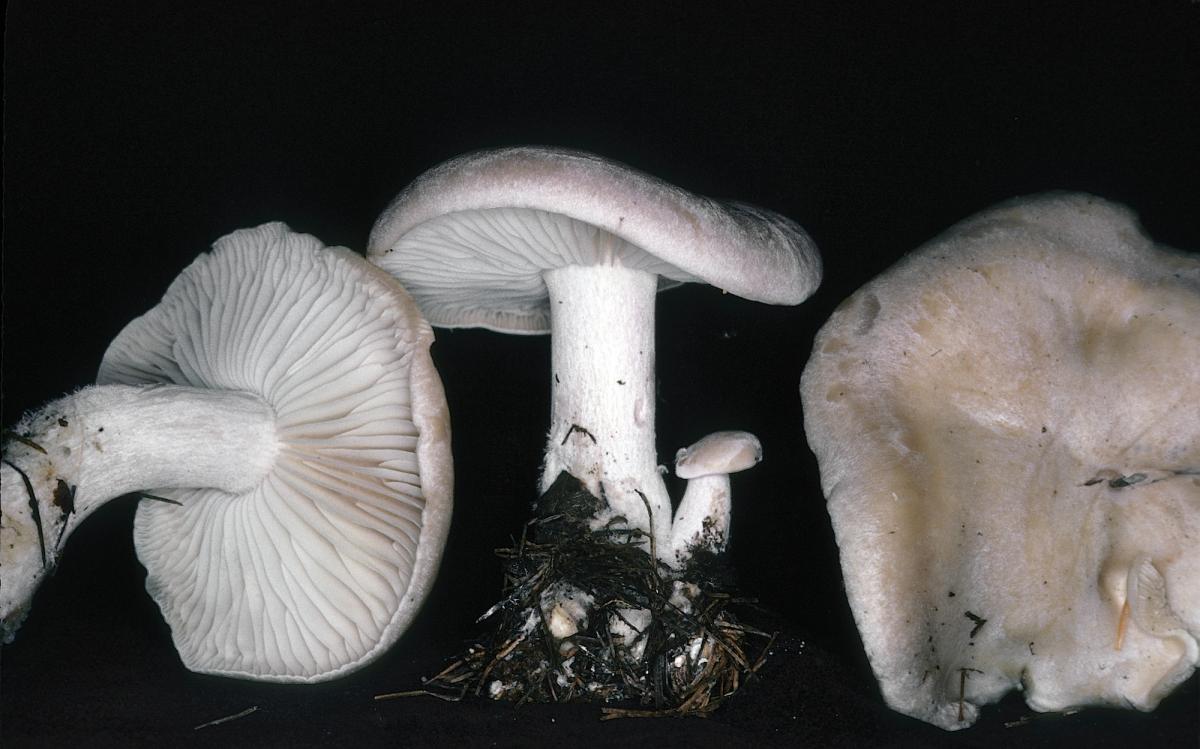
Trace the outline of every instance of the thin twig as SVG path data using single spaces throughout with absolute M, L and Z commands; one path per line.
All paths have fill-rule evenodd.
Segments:
M 641 490 L 635 489 L 635 491 L 641 500 L 646 510 L 648 520 L 653 530 L 654 517 L 647 496 Z M 650 559 L 658 559 L 656 552 L 654 534 L 652 531 L 649 535 L 650 549 Z M 654 569 L 654 575 L 657 579 L 657 569 Z
M 749 670 L 750 675 L 756 674 L 765 662 L 767 657 L 770 653 L 770 649 L 773 645 L 777 638 L 779 633 L 777 632 L 770 635 L 768 641 L 764 647 L 757 660 Z
M 6 459 L 0 459 L 5 464 L 9 465 L 21 478 L 26 489 L 28 497 L 28 505 L 33 519 L 37 527 L 41 556 L 42 568 L 45 569 L 47 562 L 46 544 L 39 506 L 32 484 L 27 474 L 13 463 Z
M 222 724 L 243 718 L 258 711 L 260 706 L 253 706 L 238 713 L 220 718 L 195 726 L 192 730 L 198 730 Z
M 466 688 L 465 686 L 459 695 L 448 695 L 422 689 L 388 693 L 375 695 L 373 699 L 377 701 L 420 696 L 428 696 L 450 702 L 458 702 L 462 700 L 465 695 Z
M 182 506 L 182 503 L 176 500 L 156 495 L 150 494 L 146 492 L 137 492 L 136 494 L 141 498 L 170 504 L 178 506 Z
M 14 440 L 31 448 L 43 454 L 48 454 L 46 449 L 31 439 L 18 434 L 9 430 L 3 430 L 3 439 L 8 440 Z

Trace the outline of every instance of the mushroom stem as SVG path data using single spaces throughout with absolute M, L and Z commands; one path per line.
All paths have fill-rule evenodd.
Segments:
M 607 506 L 593 522 L 599 528 L 621 516 L 625 526 L 647 532 L 660 555 L 669 548 L 671 503 L 659 471 L 655 441 L 654 324 L 657 277 L 652 273 L 611 265 L 585 267 L 571 265 L 544 273 L 550 297 L 552 345 L 552 412 L 541 484 L 543 493 L 563 470 L 580 480 L 594 495 L 607 501 Z
M 671 553 L 666 560 L 676 566 L 681 566 L 692 557 L 695 550 L 703 549 L 718 554 L 724 551 L 728 541 L 731 509 L 731 484 L 728 473 L 697 476 L 689 480 L 683 497 L 675 513 L 671 534 Z
M 262 479 L 278 452 L 274 413 L 261 398 L 243 392 L 202 390 L 188 387 L 107 385 L 88 387 L 28 414 L 12 430 L 13 438 L 5 442 L 0 497 L 0 638 L 11 639 L 39 582 L 55 565 L 64 541 L 86 516 L 110 499 L 138 490 L 177 487 L 210 487 L 232 492 L 246 490 Z

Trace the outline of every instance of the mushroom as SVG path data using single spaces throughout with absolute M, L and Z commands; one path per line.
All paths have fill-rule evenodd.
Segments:
M 817 457 L 841 559 L 849 602 L 886 702 L 897 710 L 949 730 L 974 723 L 980 707 L 1019 687 L 1034 710 L 1055 712 L 1096 703 L 1149 710 L 1194 671 L 1200 647 L 1200 260 L 1152 243 L 1129 210 L 1085 194 L 1049 194 L 1008 202 L 958 224 L 858 291 L 839 307 L 818 335 L 801 383 L 807 437 Z
M 453 493 L 448 418 L 443 391 L 428 352 L 433 333 L 399 284 L 357 255 L 276 223 L 228 234 L 182 272 L 157 306 L 128 325 L 110 346 L 100 367 L 98 383 L 24 416 L 4 448 L 0 569 L 0 617 L 10 640 L 39 581 L 52 570 L 66 538 L 88 514 L 115 496 L 142 491 L 155 500 L 139 505 L 133 533 L 137 551 L 148 572 L 146 587 L 163 612 L 184 665 L 194 671 L 268 681 L 315 682 L 343 675 L 379 657 L 406 628 L 432 585 L 448 528 Z
M 682 564 L 699 549 L 718 554 L 725 550 L 728 540 L 731 508 L 729 474 L 751 468 L 763 459 L 761 444 L 753 434 L 741 431 L 724 431 L 710 434 L 688 448 L 681 448 L 676 455 L 675 470 L 677 477 L 688 480 L 684 496 L 674 515 L 670 548 L 678 565 Z
M 672 564 L 670 501 L 659 471 L 655 445 L 654 310 L 656 290 L 686 282 L 707 282 L 745 298 L 776 304 L 798 304 L 814 290 L 820 279 L 820 259 L 809 237 L 793 222 L 764 210 L 700 197 L 617 163 L 586 153 L 538 147 L 519 147 L 473 153 L 451 160 L 422 175 L 396 198 L 379 217 L 369 238 L 368 255 L 381 267 L 399 277 L 432 324 L 447 327 L 483 327 L 502 332 L 552 335 L 552 407 L 540 485 L 543 493 L 564 470 L 581 481 L 593 495 L 607 500 L 593 527 L 616 523 L 644 532 L 658 557 Z

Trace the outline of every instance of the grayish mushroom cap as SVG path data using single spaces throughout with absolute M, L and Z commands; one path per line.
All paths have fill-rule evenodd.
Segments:
M 518 147 L 471 153 L 438 165 L 408 186 L 378 218 L 369 238 L 368 255 L 381 267 L 400 278 L 432 324 L 447 327 L 482 327 L 509 333 L 545 333 L 551 330 L 547 294 L 542 272 L 566 265 L 618 264 L 658 274 L 662 286 L 701 281 L 747 299 L 776 304 L 798 304 L 810 295 L 821 279 L 820 257 L 808 235 L 792 221 L 766 210 L 698 196 L 626 166 L 584 152 L 539 147 Z
M 448 416 L 442 386 L 428 355 L 433 333 L 397 282 L 349 250 L 328 247 L 277 222 L 224 237 L 173 281 L 160 304 L 127 326 L 106 352 L 98 377 L 100 384 L 174 384 L 258 394 L 274 413 L 279 448 L 269 472 L 253 490 L 237 495 L 210 489 L 162 489 L 155 492 L 180 503 L 143 502 L 137 513 L 134 533 L 138 556 L 148 571 L 146 588 L 160 606 L 184 663 L 194 671 L 268 681 L 307 682 L 332 679 L 368 663 L 387 649 L 407 627 L 433 582 L 451 516 L 452 480 Z

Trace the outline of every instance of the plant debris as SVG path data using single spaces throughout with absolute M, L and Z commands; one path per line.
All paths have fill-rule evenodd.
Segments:
M 1058 721 L 1068 716 L 1072 716 L 1080 712 L 1083 708 L 1072 708 L 1059 712 L 1037 713 L 1029 714 L 1022 716 L 1016 720 L 1003 723 L 1005 729 L 1009 729 L 1024 726 L 1037 721 Z
M 603 707 L 601 718 L 707 716 L 739 689 L 761 666 L 776 636 L 740 623 L 732 609 L 754 603 L 734 596 L 727 569 L 715 555 L 699 553 L 684 571 L 673 571 L 659 564 L 645 546 L 649 540 L 642 531 L 620 527 L 621 517 L 600 530 L 588 527 L 605 500 L 595 497 L 576 479 L 564 471 L 536 503 L 534 515 L 513 547 L 496 550 L 505 563 L 504 597 L 480 618 L 498 621 L 492 633 L 469 647 L 438 674 L 424 681 L 424 689 L 376 697 L 428 695 L 450 700 L 482 695 L 518 703 L 579 701 L 633 705 Z
M 61 546 L 63 536 L 67 527 L 69 516 L 75 512 L 75 503 L 76 487 L 59 478 L 53 494 L 53 504 L 60 510 L 62 517 L 62 524 L 55 545 L 56 549 Z
M 974 639 L 978 633 L 987 622 L 988 620 L 977 615 L 970 611 L 965 611 L 964 616 L 973 622 L 974 626 L 969 635 L 969 639 Z
M 12 468 L 21 478 L 27 493 L 27 501 L 31 516 L 37 528 L 41 557 L 42 568 L 45 569 L 47 565 L 47 556 L 45 538 L 38 501 L 31 482 L 27 474 L 19 467 L 4 457 L 0 461 Z
M 256 712 L 260 709 L 258 706 L 253 706 L 237 713 L 216 719 L 194 726 L 192 730 L 197 731 L 206 728 L 226 723 L 246 717 Z
M 45 448 L 26 436 L 21 435 L 6 429 L 2 433 L 2 438 L 4 441 L 13 440 L 25 445 L 44 455 L 48 453 Z

